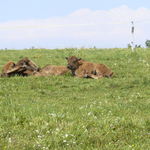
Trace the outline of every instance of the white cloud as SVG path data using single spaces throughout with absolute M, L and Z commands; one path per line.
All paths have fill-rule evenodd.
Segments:
M 146 39 L 150 39 L 149 34 L 150 36 L 149 23 L 144 23 L 144 21 L 150 21 L 150 10 L 146 8 L 142 7 L 136 10 L 132 10 L 123 4 L 123 6 L 106 11 L 92 11 L 86 8 L 78 10 L 71 14 L 65 17 L 57 17 L 35 20 L 37 19 L 25 20 L 19 20 L 7 22 L 0 22 L 0 38 L 2 44 L 0 48 L 23 48 L 27 47 L 28 48 L 32 46 L 39 47 L 50 48 L 54 48 L 55 46 L 64 45 L 64 47 L 69 47 L 78 45 L 83 46 L 89 47 L 87 46 L 106 47 L 106 48 L 113 47 L 126 47 L 128 43 L 130 43 L 132 39 L 131 30 L 131 21 L 134 21 L 135 29 L 135 44 L 142 44 L 143 47 Z M 1 28 L 2 27 L 27 27 L 29 28 Z M 30 28 L 29 26 L 34 26 Z

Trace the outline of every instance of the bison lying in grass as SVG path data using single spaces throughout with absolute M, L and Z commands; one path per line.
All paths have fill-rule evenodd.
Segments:
M 114 72 L 109 69 L 108 67 L 103 64 L 93 63 L 82 60 L 81 58 L 79 59 L 74 56 L 72 56 L 68 58 L 66 57 L 67 61 L 68 59 L 68 63 L 67 67 L 71 72 L 71 74 L 75 77 L 86 78 L 88 77 L 96 79 L 102 79 L 103 77 L 107 77 L 109 78 L 113 76 L 114 76 Z
M 49 65 L 44 67 L 40 70 L 39 71 L 35 71 L 33 74 L 33 76 L 45 76 L 48 77 L 46 76 L 56 75 L 54 76 L 62 75 L 68 71 L 68 68 L 65 66 L 61 66 Z
M 1 77 L 8 77 L 16 75 L 16 74 L 19 75 L 23 76 L 32 75 L 34 71 L 38 71 L 37 66 L 31 59 L 30 61 L 27 57 L 25 58 L 24 58 L 21 60 L 16 64 L 12 61 L 7 62 L 3 68 L 2 71 Z

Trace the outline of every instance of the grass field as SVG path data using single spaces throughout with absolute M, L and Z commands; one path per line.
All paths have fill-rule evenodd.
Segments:
M 53 50 L 38 49 L 30 50 L 0 50 L 0 71 L 7 61 L 12 60 L 16 62 L 25 57 L 27 57 L 35 62 L 41 68 L 49 64 L 58 65 L 67 65 L 67 60 L 64 58 L 73 55 L 88 61 L 98 63 L 103 63 L 115 72 L 115 76 L 109 79 L 105 78 L 97 80 L 82 78 L 74 78 L 68 73 L 62 76 L 38 77 L 20 77 L 0 78 L 0 149 L 15 150 L 19 150 L 24 149 L 28 150 L 47 149 L 58 149 L 62 150 L 67 149 L 87 150 L 96 149 L 104 150 L 109 149 L 125 149 L 146 150 L 150 149 L 150 72 L 149 68 L 150 62 L 150 49 L 139 48 L 135 50 L 136 52 L 132 53 L 130 49 L 81 49 L 71 48 L 73 49 Z

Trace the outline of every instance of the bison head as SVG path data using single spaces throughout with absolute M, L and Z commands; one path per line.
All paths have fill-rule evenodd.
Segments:
M 30 61 L 27 57 L 25 58 L 24 58 L 17 63 L 16 65 L 19 65 L 23 66 L 19 69 L 17 71 L 18 74 L 23 76 L 32 75 L 33 72 L 36 71 L 37 71 L 37 66 L 31 59 Z
M 16 65 L 21 65 L 22 67 L 22 69 L 26 69 L 32 71 L 33 71 L 37 70 L 37 66 L 35 66 L 35 65 L 31 60 L 30 61 L 27 57 L 19 61 Z M 21 71 L 21 70 L 20 69 L 20 71 Z
M 71 70 L 76 70 L 79 66 L 79 62 L 81 59 L 80 57 L 79 59 L 74 56 L 72 56 L 68 58 L 68 57 L 65 58 L 69 61 L 68 62 L 67 68 Z

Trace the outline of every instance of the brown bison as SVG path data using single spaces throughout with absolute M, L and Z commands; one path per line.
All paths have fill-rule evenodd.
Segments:
M 68 58 L 66 57 L 67 61 L 68 59 L 68 63 L 67 67 L 71 72 L 71 74 L 75 77 L 86 78 L 88 77 L 96 79 L 102 79 L 104 76 L 109 78 L 113 76 L 114 74 L 115 73 L 108 68 L 108 67 L 103 64 L 93 63 L 82 60 L 81 58 L 79 59 L 74 56 L 72 56 Z
M 21 60 L 16 64 L 12 61 L 7 62 L 5 66 L 3 67 L 1 76 L 3 77 L 7 77 L 14 76 L 15 74 L 24 76 L 31 75 L 32 75 L 34 71 L 38 71 L 40 69 L 37 69 L 37 65 L 31 60 L 30 61 L 27 57 L 25 58 L 24 58 Z
M 48 77 L 46 76 L 56 75 L 54 76 L 62 75 L 68 71 L 68 68 L 65 66 L 61 66 L 49 65 L 44 67 L 38 71 L 35 71 L 33 74 L 33 76 L 45 76 Z

